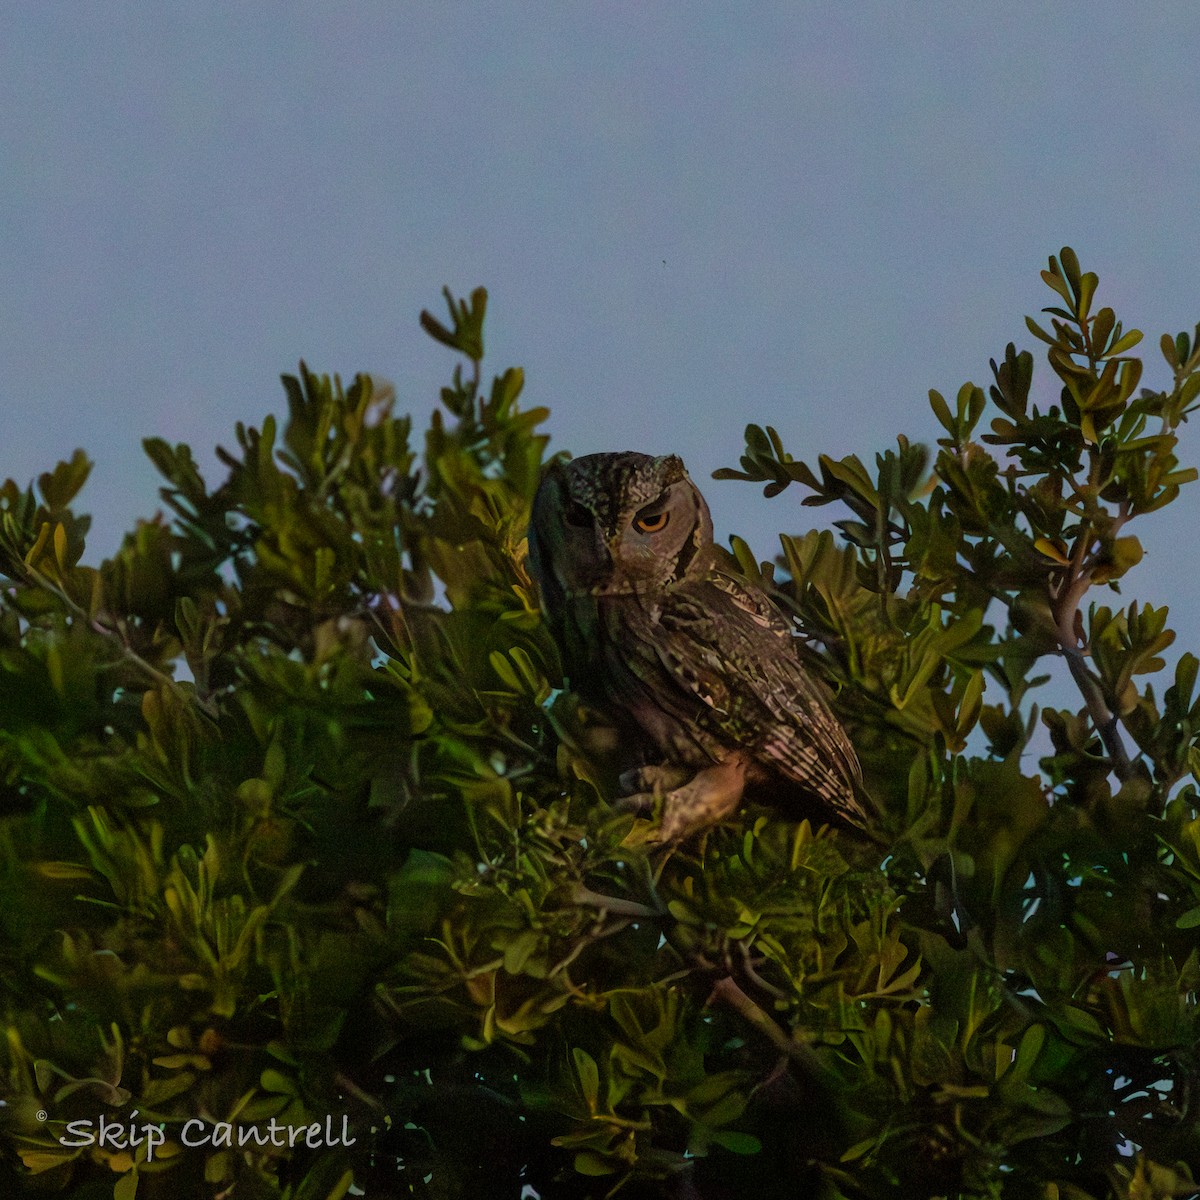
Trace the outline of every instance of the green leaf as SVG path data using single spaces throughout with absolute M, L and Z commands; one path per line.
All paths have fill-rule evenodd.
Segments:
M 957 424 L 945 400 L 938 391 L 930 389 L 929 394 L 930 404 L 936 417 L 946 430 L 954 437 L 957 432 Z
M 1089 272 L 1082 275 L 1079 279 L 1078 302 L 1077 312 L 1080 319 L 1085 319 L 1089 314 L 1092 300 L 1098 283 L 1098 277 L 1093 273 Z
M 985 681 L 983 671 L 973 671 L 967 683 L 957 716 L 956 728 L 959 735 L 965 738 L 974 727 L 978 720 L 981 712 Z
M 730 1130 L 716 1130 L 709 1135 L 711 1141 L 736 1154 L 743 1155 L 753 1155 L 759 1153 L 763 1147 L 760 1139 L 753 1135 Z
M 596 1113 L 599 1109 L 600 1075 L 595 1059 L 582 1048 L 573 1047 L 571 1053 L 581 1093 L 590 1112 Z
M 1143 335 L 1139 330 L 1131 330 L 1116 341 L 1108 348 L 1107 355 L 1112 356 L 1122 355 L 1141 342 Z
M 1062 265 L 1062 272 L 1074 296 L 1078 297 L 1082 295 L 1083 289 L 1080 266 L 1077 256 L 1071 247 L 1065 246 L 1061 248 L 1059 257 Z M 1082 316 L 1082 305 L 1078 310 Z
M 579 1174 L 593 1177 L 610 1175 L 619 1169 L 617 1163 L 593 1151 L 585 1150 L 577 1153 L 574 1158 L 574 1169 Z
M 1066 566 L 1069 562 L 1065 546 L 1060 542 L 1053 541 L 1044 537 L 1036 537 L 1034 541 L 1034 546 L 1038 551 L 1058 564 Z
M 1200 905 L 1187 911 L 1178 918 L 1175 923 L 1176 927 L 1182 929 L 1190 929 L 1200 927 Z
M 83 487 L 90 473 L 93 464 L 82 449 L 77 449 L 68 461 L 58 463 L 53 470 L 38 476 L 38 489 L 48 509 L 54 512 L 59 512 L 67 507 Z

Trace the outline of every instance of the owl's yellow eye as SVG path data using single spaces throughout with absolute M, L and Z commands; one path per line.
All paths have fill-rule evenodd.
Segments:
M 663 511 L 657 513 L 645 514 L 637 516 L 634 521 L 635 528 L 644 533 L 658 533 L 667 526 L 669 519 L 669 512 Z

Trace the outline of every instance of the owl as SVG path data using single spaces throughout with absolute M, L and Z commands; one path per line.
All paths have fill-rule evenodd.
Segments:
M 791 624 L 762 590 L 722 566 L 723 552 L 715 548 L 709 507 L 678 457 L 627 452 L 594 454 L 550 467 L 535 496 L 528 538 L 530 570 L 538 584 L 545 616 L 558 644 L 571 688 L 615 725 L 633 763 L 631 790 L 650 788 L 663 796 L 661 839 L 673 843 L 719 821 L 735 810 L 748 786 L 770 800 L 793 799 L 803 815 L 839 817 L 863 825 L 859 763 L 845 732 L 832 713 L 822 686 L 804 667 L 797 654 Z

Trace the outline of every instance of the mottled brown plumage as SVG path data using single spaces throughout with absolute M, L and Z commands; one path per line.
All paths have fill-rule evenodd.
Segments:
M 738 806 L 745 784 L 769 783 L 768 798 L 799 790 L 816 810 L 862 823 L 857 758 L 820 685 L 799 662 L 789 622 L 760 589 L 721 567 L 707 505 L 679 459 L 627 452 L 591 455 L 550 468 L 535 499 L 529 537 L 531 567 L 541 590 L 544 612 L 562 651 L 571 687 L 616 724 L 631 755 L 650 769 L 641 773 L 642 782 L 678 783 L 665 794 L 662 837 L 673 841 L 718 821 Z

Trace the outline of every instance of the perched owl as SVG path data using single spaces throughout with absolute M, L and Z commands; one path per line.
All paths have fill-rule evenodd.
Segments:
M 571 688 L 617 726 L 642 784 L 665 789 L 661 837 L 673 842 L 722 819 L 736 808 L 747 785 L 769 784 L 768 799 L 792 792 L 805 815 L 836 815 L 861 825 L 858 760 L 820 685 L 798 660 L 790 623 L 759 588 L 721 567 L 708 507 L 678 457 L 627 452 L 594 454 L 550 467 L 535 497 L 529 534 L 530 561 L 549 625 L 560 647 Z

